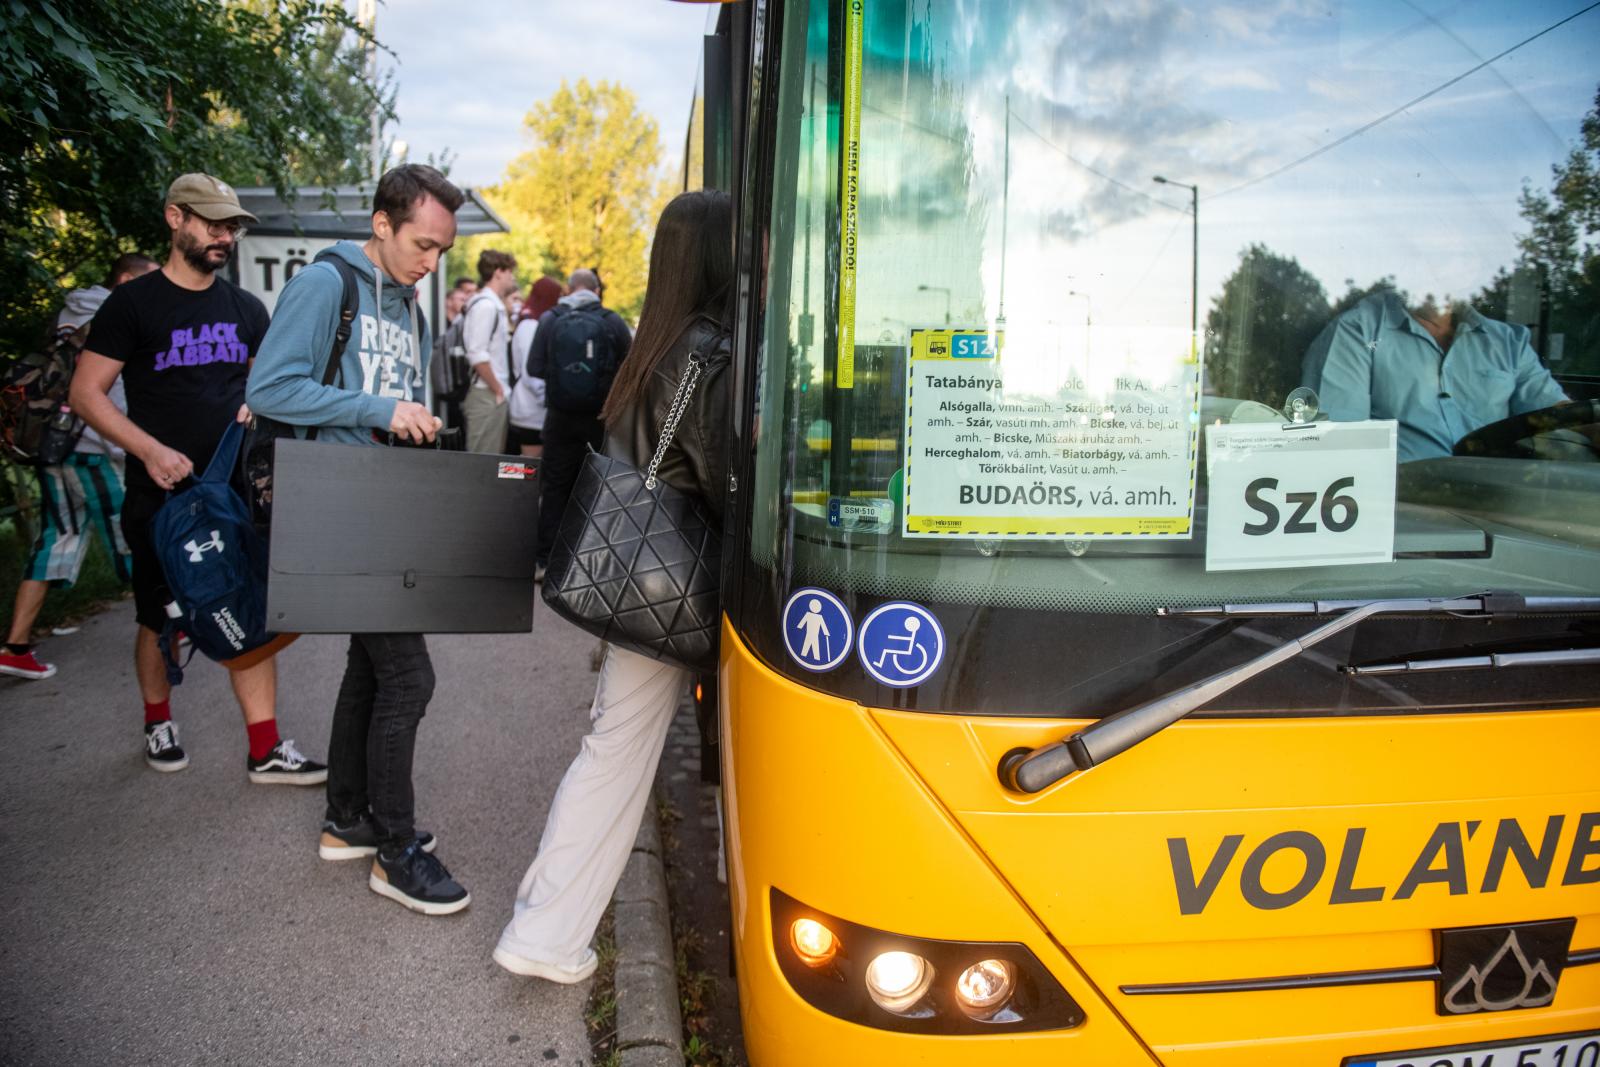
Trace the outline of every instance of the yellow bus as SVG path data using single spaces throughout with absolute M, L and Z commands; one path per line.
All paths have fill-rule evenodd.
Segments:
M 736 443 L 726 544 L 719 727 L 732 929 L 745 1042 L 753 1065 L 964 1064 L 1399 1067 L 1600 1066 L 1600 623 L 1600 214 L 1600 9 L 1569 3 L 1208 3 L 1183 0 L 754 0 L 724 7 L 705 62 L 704 173 L 735 191 L 740 223 Z

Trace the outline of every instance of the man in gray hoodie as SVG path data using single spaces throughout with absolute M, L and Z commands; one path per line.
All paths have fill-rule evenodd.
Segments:
M 415 285 L 436 269 L 457 234 L 454 214 L 465 198 L 439 171 L 411 163 L 384 174 L 373 199 L 372 235 L 365 243 L 341 242 L 331 250 L 353 268 L 359 280 L 359 312 L 333 384 L 321 384 L 343 304 L 343 284 L 334 264 L 320 261 L 300 270 L 283 290 L 248 381 L 246 399 L 252 411 L 303 430 L 319 426 L 319 441 L 372 447 L 388 432 L 420 443 L 433 440 L 441 424 L 423 404 L 432 344 L 418 310 Z M 416 733 L 434 689 L 435 678 L 424 637 L 418 634 L 353 634 L 333 718 L 325 812 L 318 854 L 331 861 L 373 856 L 368 887 L 416 912 L 439 916 L 465 909 L 471 898 L 432 854 L 436 839 L 415 829 L 412 769 Z

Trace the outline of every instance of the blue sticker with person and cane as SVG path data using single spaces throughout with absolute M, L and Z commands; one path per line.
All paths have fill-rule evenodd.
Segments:
M 783 630 L 785 646 L 792 659 L 802 667 L 813 672 L 827 671 L 836 667 L 848 657 L 854 634 L 851 616 L 839 598 L 823 589 L 808 587 L 795 591 L 786 602 L 783 613 Z

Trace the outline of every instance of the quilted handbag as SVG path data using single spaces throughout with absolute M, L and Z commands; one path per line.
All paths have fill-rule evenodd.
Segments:
M 606 641 L 642 655 L 705 674 L 716 670 L 720 617 L 720 533 L 698 500 L 659 481 L 655 475 L 704 369 L 697 352 L 688 363 L 648 468 L 642 472 L 628 463 L 592 451 L 585 458 L 553 544 L 543 584 L 543 599 L 557 614 Z

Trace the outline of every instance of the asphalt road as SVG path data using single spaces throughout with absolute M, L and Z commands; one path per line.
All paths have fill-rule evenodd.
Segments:
M 0 1064 L 588 1064 L 590 1055 L 582 1017 L 588 986 L 566 987 L 508 975 L 489 958 L 520 878 L 535 851 L 550 799 L 585 730 L 595 677 L 589 663 L 595 641 L 539 608 L 533 635 L 430 637 L 439 686 L 419 733 L 416 766 L 418 825 L 439 835 L 439 856 L 473 895 L 471 907 L 454 917 L 415 916 L 367 889 L 367 862 L 324 863 L 316 853 L 322 789 L 249 784 L 242 721 L 222 669 L 198 658 L 172 704 L 191 766 L 171 775 L 148 770 L 142 756 L 142 711 L 132 672 L 133 608 L 125 601 L 86 621 L 78 635 L 48 639 L 39 651 L 60 673 L 43 682 L 0 679 Z M 304 637 L 279 656 L 279 728 L 308 754 L 323 757 L 346 642 L 342 637 Z

